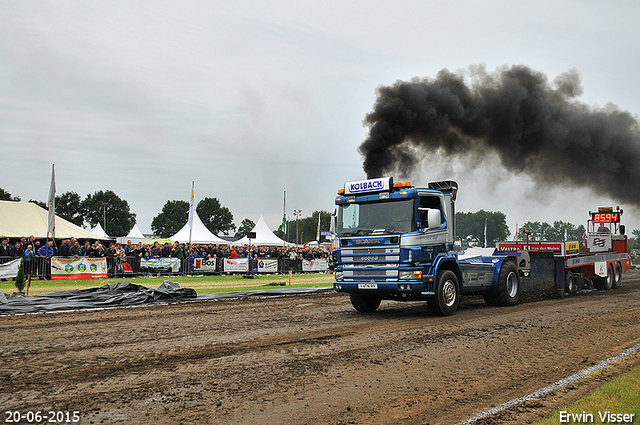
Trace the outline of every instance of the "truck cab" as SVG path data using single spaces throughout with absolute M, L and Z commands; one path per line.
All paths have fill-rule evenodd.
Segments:
M 350 294 L 352 304 L 357 311 L 369 312 L 377 310 L 382 299 L 403 301 L 426 300 L 434 314 L 451 315 L 457 309 L 460 293 L 490 293 L 494 287 L 502 264 L 506 257 L 487 252 L 461 257 L 454 250 L 455 202 L 458 186 L 454 181 L 431 182 L 426 188 L 413 187 L 410 182 L 394 182 L 391 177 L 346 183 L 338 193 L 333 225 L 336 236 L 334 253 L 336 262 L 334 290 Z M 513 264 L 511 283 L 517 285 L 517 273 Z

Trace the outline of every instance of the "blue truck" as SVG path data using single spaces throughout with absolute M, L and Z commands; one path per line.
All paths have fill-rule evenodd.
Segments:
M 457 311 L 461 294 L 482 294 L 487 305 L 514 305 L 518 303 L 521 286 L 517 263 L 518 253 L 502 253 L 493 248 L 480 248 L 468 250 L 463 253 L 454 251 L 455 223 L 455 202 L 458 186 L 454 181 L 431 182 L 426 188 L 413 187 L 410 182 L 394 182 L 392 177 L 347 182 L 338 192 L 332 226 L 335 234 L 334 245 L 335 275 L 334 290 L 349 294 L 353 307 L 359 312 L 374 312 L 383 300 L 412 301 L 426 301 L 433 314 L 447 316 Z

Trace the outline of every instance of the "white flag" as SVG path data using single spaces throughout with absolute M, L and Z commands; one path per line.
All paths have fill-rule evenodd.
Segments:
M 192 182 L 192 188 L 189 209 L 188 224 L 191 230 L 193 225 L 194 207 L 194 182 Z
M 50 233 L 53 239 L 55 236 L 55 196 L 56 192 L 55 179 L 55 175 L 54 164 L 52 164 L 52 172 L 50 188 L 49 196 L 48 201 L 48 226 L 47 231 L 49 235 Z

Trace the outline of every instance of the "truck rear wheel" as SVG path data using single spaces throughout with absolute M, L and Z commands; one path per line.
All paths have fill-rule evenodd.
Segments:
M 565 280 L 564 291 L 569 294 L 571 294 L 575 293 L 577 289 L 575 284 L 574 281 L 574 275 L 572 271 L 567 271 L 565 278 Z
M 434 295 L 427 301 L 429 308 L 433 314 L 444 316 L 448 316 L 454 313 L 457 309 L 459 303 L 460 291 L 460 286 L 456 274 L 449 270 L 444 270 L 439 274 Z
M 496 287 L 483 295 L 486 304 L 492 306 L 512 306 L 518 304 L 520 292 L 519 277 L 517 269 L 514 263 L 510 261 L 504 261 L 500 270 Z
M 620 287 L 622 275 L 622 268 L 621 263 L 616 263 L 614 278 L 613 282 L 612 283 L 612 289 L 616 289 Z
M 608 269 L 608 275 L 605 277 L 600 277 L 596 278 L 596 282 L 595 282 L 597 290 L 608 290 L 612 289 L 615 277 L 615 272 L 613 266 L 613 264 L 609 264 Z
M 367 313 L 369 312 L 373 312 L 380 306 L 381 302 L 381 297 L 374 295 L 350 294 L 350 298 L 352 306 L 358 311 Z

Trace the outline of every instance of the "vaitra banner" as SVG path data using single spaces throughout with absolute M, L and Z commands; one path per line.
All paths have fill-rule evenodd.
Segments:
M 107 278 L 107 267 L 105 258 L 93 258 L 83 257 L 75 258 L 51 257 L 51 280 L 58 280 L 81 279 L 90 279 Z

